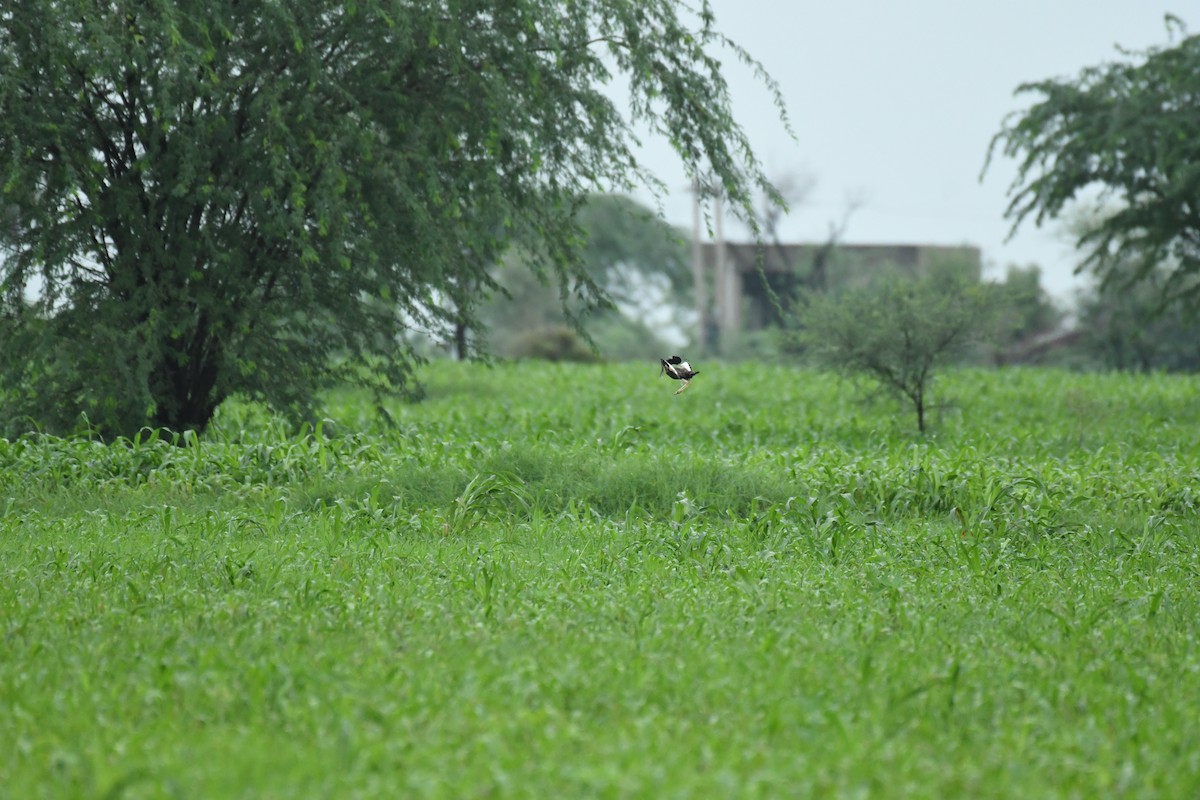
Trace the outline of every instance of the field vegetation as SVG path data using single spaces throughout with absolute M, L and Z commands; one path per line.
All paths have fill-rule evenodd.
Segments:
M 1200 601 L 1200 383 L 1195 376 L 1082 375 L 1048 370 L 952 371 L 938 378 L 927 435 L 917 434 L 907 413 L 823 372 L 711 363 L 680 397 L 654 365 L 502 364 L 492 368 L 445 362 L 425 368 L 426 400 L 376 411 L 362 394 L 328 396 L 326 422 L 297 433 L 255 406 L 226 402 L 203 437 L 150 432 L 109 443 L 34 435 L 0 442 L 0 795 L 12 797 L 1003 797 L 1195 797 L 1200 791 Z

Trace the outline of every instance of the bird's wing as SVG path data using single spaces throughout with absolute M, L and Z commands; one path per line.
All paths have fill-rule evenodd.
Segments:
M 680 355 L 675 355 L 666 360 L 666 364 L 667 363 L 674 365 L 678 365 L 684 362 Z

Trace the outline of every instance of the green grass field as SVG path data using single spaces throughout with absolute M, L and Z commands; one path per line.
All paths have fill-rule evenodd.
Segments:
M 930 436 L 916 436 L 910 413 L 887 403 L 863 403 L 852 387 L 819 373 L 709 364 L 683 396 L 648 366 L 504 365 L 488 369 L 439 362 L 426 370 L 427 400 L 389 407 L 389 425 L 354 395 L 331 398 L 328 423 L 297 437 L 257 410 L 232 406 L 194 447 L 177 447 L 154 435 L 112 444 L 30 438 L 0 444 L 0 789 L 7 798 L 568 797 L 1200 797 L 1200 382 L 1196 377 L 1081 375 L 1050 371 L 969 371 L 945 376 Z

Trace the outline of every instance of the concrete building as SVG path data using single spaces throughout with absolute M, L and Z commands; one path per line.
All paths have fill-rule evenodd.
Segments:
M 696 295 L 703 307 L 697 308 L 704 351 L 727 351 L 743 332 L 758 330 L 779 322 L 778 313 L 767 286 L 782 300 L 793 297 L 802 289 L 823 291 L 865 284 L 891 273 L 919 277 L 941 269 L 962 272 L 971 282 L 981 280 L 982 264 L 980 249 L 972 246 L 813 244 L 766 244 L 719 242 L 703 242 L 694 247 L 694 275 L 698 283 Z M 710 291 L 714 301 L 707 303 Z

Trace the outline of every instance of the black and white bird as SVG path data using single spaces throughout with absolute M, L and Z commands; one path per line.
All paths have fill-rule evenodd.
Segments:
M 683 385 L 673 394 L 677 395 L 688 388 L 693 377 L 700 372 L 692 368 L 690 364 L 677 354 L 669 358 L 661 359 L 660 377 L 664 373 L 670 378 L 683 381 Z

